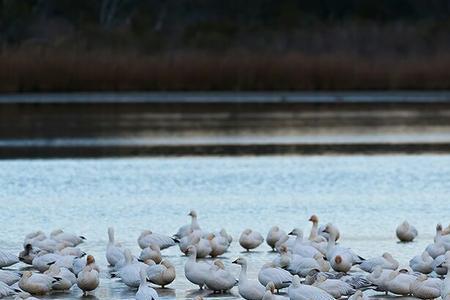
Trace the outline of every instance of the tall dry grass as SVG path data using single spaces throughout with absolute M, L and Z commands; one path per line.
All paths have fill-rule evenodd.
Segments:
M 285 54 L 270 54 L 230 51 L 225 54 L 217 54 L 193 52 L 147 55 L 133 53 L 81 52 L 18 49 L 20 50 L 3 50 L 0 54 L 0 92 L 42 92 L 71 91 L 123 91 L 148 90 L 152 91 L 231 90 L 307 90 L 418 89 L 450 89 L 450 54 L 437 54 L 426 56 L 394 57 L 365 57 L 344 54 L 308 55 L 293 52 Z

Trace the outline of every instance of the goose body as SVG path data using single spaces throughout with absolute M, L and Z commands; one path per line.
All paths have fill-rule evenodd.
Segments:
M 192 232 L 197 230 L 201 230 L 201 229 L 198 223 L 197 216 L 198 216 L 196 211 L 192 209 L 188 215 L 189 216 L 191 216 L 191 223 L 183 226 L 179 228 L 177 233 L 173 236 L 175 237 L 179 239 L 180 239 L 187 236 L 192 233 Z
M 412 283 L 416 280 L 415 276 L 409 274 L 401 273 L 398 271 L 393 271 L 388 277 L 386 282 L 386 286 L 388 291 L 394 294 L 401 295 L 405 296 L 411 294 L 411 290 L 410 287 Z
M 315 269 L 322 272 L 328 272 L 330 268 L 329 262 L 326 262 L 321 254 L 317 254 L 312 258 L 299 256 L 297 255 L 294 256 L 287 267 L 288 271 L 295 275 L 299 275 L 301 277 L 305 277 L 311 270 Z
M 313 286 L 317 287 L 324 290 L 325 291 L 337 299 L 342 297 L 343 296 L 347 296 L 351 295 L 355 293 L 355 289 L 354 289 L 347 283 L 343 281 L 336 279 L 328 279 L 324 276 L 323 275 L 319 275 L 317 279 L 314 283 Z
M 9 286 L 3 282 L 0 281 L 0 298 L 11 296 L 17 294 L 17 292 Z
M 138 244 L 141 249 L 145 249 L 151 245 L 157 245 L 159 246 L 161 250 L 163 250 L 170 247 L 175 245 L 176 243 L 174 239 L 168 236 L 161 234 L 155 233 L 149 230 L 144 230 L 141 234 L 138 239 Z
M 15 271 L 0 270 L 0 282 L 2 282 L 9 286 L 10 286 L 19 281 L 21 276 L 21 274 Z
M 442 280 L 435 278 L 427 278 L 427 276 L 422 274 L 416 278 L 416 280 L 411 283 L 410 288 L 413 295 L 414 296 L 421 299 L 434 299 L 439 297 L 441 293 Z
M 71 233 L 64 232 L 63 230 L 59 229 L 54 231 L 50 234 L 50 238 L 56 241 L 61 242 L 65 242 L 69 245 L 74 247 L 84 242 L 85 238 L 86 237 L 81 236 Z
M 373 284 L 377 286 L 377 290 L 380 291 L 385 292 L 389 291 L 386 284 L 389 278 L 390 274 L 394 272 L 393 270 L 384 269 L 383 270 L 381 266 L 376 266 L 371 274 L 368 275 L 367 278 Z
M 372 273 L 375 268 L 375 267 L 379 266 L 383 269 L 385 269 L 396 270 L 399 266 L 399 262 L 393 258 L 391 254 L 387 252 L 386 252 L 380 257 L 379 257 L 368 259 L 362 262 L 359 266 L 361 269 L 367 272 Z
M 247 276 L 247 261 L 243 258 L 239 258 L 232 262 L 241 265 L 241 271 L 239 277 L 238 287 L 238 291 L 241 297 L 247 300 L 261 300 L 266 292 L 265 288 L 260 282 L 253 280 L 249 280 Z
M 445 255 L 445 261 L 441 264 L 442 266 L 447 268 L 447 274 L 444 280 L 443 281 L 441 288 L 441 296 L 442 300 L 450 300 L 450 251 L 447 251 Z
M 149 259 L 153 260 L 156 264 L 159 264 L 162 260 L 160 249 L 160 247 L 159 246 L 155 244 L 151 244 L 150 246 L 143 249 L 140 254 L 139 259 L 143 261 L 149 260 Z
M 139 274 L 140 278 L 140 282 L 138 290 L 135 296 L 135 300 L 158 300 L 159 298 L 158 294 L 157 294 L 156 290 L 148 286 L 146 280 L 146 274 L 145 270 L 141 269 Z
M 279 240 L 287 236 L 286 232 L 285 232 L 277 226 L 273 226 L 269 231 L 266 238 L 266 243 L 271 247 L 273 251 L 276 249 L 276 245 Z
M 252 230 L 251 229 L 247 229 L 242 232 L 242 233 L 239 239 L 239 242 L 242 247 L 248 251 L 252 249 L 254 249 L 261 245 L 263 243 L 264 239 L 260 233 Z
M 205 262 L 197 262 L 196 257 L 197 257 L 196 250 L 196 246 L 189 246 L 186 252 L 189 257 L 184 269 L 186 278 L 192 283 L 198 285 L 201 290 L 205 284 L 206 276 L 207 278 L 209 270 L 211 265 Z
M 0 268 L 8 267 L 13 265 L 19 262 L 19 258 L 15 255 L 6 251 L 0 250 Z
M 396 234 L 399 240 L 403 242 L 410 242 L 414 240 L 417 236 L 418 234 L 417 230 L 414 226 L 410 225 L 406 220 L 398 226 L 396 230 Z
M 230 290 L 237 282 L 236 278 L 227 270 L 225 268 L 224 264 L 220 260 L 216 260 L 210 267 L 208 275 L 205 280 L 205 284 L 207 288 L 215 292 L 222 292 Z
M 43 274 L 37 274 L 30 271 L 25 271 L 22 276 L 18 283 L 20 289 L 34 295 L 44 295 L 51 291 L 52 284 L 54 280 L 53 278 L 47 275 Z
M 77 279 L 73 273 L 68 269 L 63 267 L 60 267 L 56 265 L 52 265 L 44 274 L 49 275 L 49 276 L 58 278 L 59 280 L 54 281 L 52 284 L 52 290 L 68 290 L 75 284 L 76 284 Z
M 131 253 L 129 249 L 126 249 L 124 253 L 125 255 L 125 265 L 119 269 L 118 273 L 123 283 L 129 287 L 134 288 L 139 287 L 141 281 L 140 274 L 141 269 L 145 270 L 148 266 L 142 262 L 134 261 Z
M 297 274 L 293 277 L 293 281 L 288 290 L 288 295 L 290 300 L 334 300 L 333 296 L 321 289 L 314 286 L 306 285 L 300 283 L 300 279 Z
M 258 280 L 263 286 L 267 286 L 268 282 L 272 282 L 277 290 L 287 287 L 291 284 L 292 280 L 292 274 L 287 271 L 278 267 L 275 267 L 273 263 L 269 263 L 264 265 L 258 274 Z
M 442 276 L 446 275 L 448 270 L 444 263 L 445 261 L 445 255 L 440 255 L 434 259 L 433 264 L 432 263 L 433 270 L 437 275 Z
M 433 258 L 428 254 L 429 253 L 425 251 L 420 255 L 416 256 L 412 259 L 410 260 L 409 264 L 413 271 L 419 272 L 424 274 L 428 274 L 432 272 L 433 270 Z
M 107 246 L 106 255 L 107 262 L 113 267 L 120 262 L 125 260 L 123 250 L 120 246 L 115 243 L 114 230 L 111 226 L 109 229 L 108 227 L 108 233 L 109 241 Z
M 57 254 L 52 253 L 48 253 L 46 254 L 40 254 L 36 256 L 35 257 L 32 262 L 33 267 L 39 271 L 40 272 L 44 272 L 49 269 L 51 264 L 56 262 L 57 260 L 61 258 L 61 256 Z
M 151 283 L 158 285 L 159 285 L 163 288 L 171 283 L 175 280 L 176 274 L 174 266 L 168 261 L 164 260 L 160 263 L 162 264 L 157 264 L 147 267 L 146 271 L 147 277 Z
M 90 254 L 87 258 L 87 262 L 85 267 L 83 269 L 78 275 L 77 280 L 77 286 L 82 290 L 84 295 L 85 295 L 89 292 L 95 290 L 98 286 L 100 281 L 99 278 L 99 273 L 95 267 L 94 265 L 95 261 L 93 257 Z

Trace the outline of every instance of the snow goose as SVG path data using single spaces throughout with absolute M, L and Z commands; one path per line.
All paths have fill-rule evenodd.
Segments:
M 212 248 L 209 240 L 202 237 L 197 236 L 192 239 L 192 245 L 196 247 L 197 258 L 203 258 L 211 254 Z
M 34 258 L 39 252 L 41 250 L 33 248 L 32 244 L 28 243 L 29 244 L 24 245 L 24 250 L 21 251 L 18 256 L 19 260 L 27 264 L 31 265 Z
M 156 290 L 148 286 L 146 280 L 147 280 L 146 275 L 145 269 L 141 269 L 139 274 L 140 276 L 140 282 L 138 290 L 135 296 L 135 300 L 158 300 L 159 298 L 158 294 L 157 294 Z
M 377 257 L 365 260 L 359 266 L 361 269 L 367 272 L 372 273 L 375 267 L 380 265 L 382 269 L 387 269 L 396 270 L 399 266 L 399 262 L 393 258 L 391 254 L 387 252 L 385 252 L 381 257 Z
M 98 287 L 99 283 L 99 273 L 95 267 L 95 260 L 93 256 L 92 255 L 88 255 L 86 259 L 86 265 L 83 269 L 78 275 L 77 280 L 77 286 L 82 290 L 84 295 L 87 295 L 87 293 L 94 290 Z
M 32 262 L 33 267 L 39 271 L 40 272 L 44 272 L 50 268 L 50 265 L 56 263 L 57 260 L 61 258 L 61 256 L 57 254 L 53 253 L 40 252 L 39 254 L 35 256 Z
M 325 276 L 321 274 L 319 274 L 316 280 L 313 284 L 313 286 L 317 287 L 325 291 L 337 299 L 342 297 L 343 296 L 347 296 L 351 295 L 355 293 L 355 289 L 354 289 L 347 283 L 343 281 L 336 279 L 329 279 Z
M 333 296 L 332 296 L 325 291 L 321 289 L 314 286 L 306 285 L 301 284 L 299 275 L 294 275 L 292 283 L 288 290 L 288 295 L 290 300 L 334 300 Z
M 0 251 L 0 268 L 8 267 L 13 265 L 19 262 L 19 260 L 17 256 L 11 253 L 1 250 Z
M 277 226 L 273 226 L 269 231 L 266 238 L 266 242 L 272 249 L 272 251 L 275 251 L 276 247 L 276 243 L 281 239 L 287 237 L 287 236 L 286 232 L 281 229 Z
M 225 253 L 228 249 L 230 244 L 228 238 L 219 234 L 219 235 L 211 233 L 208 237 L 207 239 L 209 240 L 211 249 L 210 256 L 212 257 L 216 257 L 221 255 Z
M 140 254 L 139 258 L 141 261 L 145 261 L 150 259 L 154 261 L 154 262 L 158 264 L 160 263 L 162 259 L 161 255 L 160 248 L 157 244 L 152 244 L 142 250 Z
M 30 271 L 25 271 L 22 276 L 18 283 L 20 289 L 29 293 L 38 295 L 42 295 L 46 294 L 51 291 L 52 283 L 57 280 L 52 277 L 45 274 L 37 274 Z
M 230 290 L 237 282 L 236 278 L 227 270 L 225 268 L 223 262 L 219 260 L 215 260 L 209 270 L 209 273 L 205 280 L 205 284 L 207 288 L 215 292 L 224 292 Z
M 189 246 L 186 251 L 186 253 L 188 256 L 188 260 L 185 265 L 184 269 L 186 278 L 192 283 L 198 285 L 200 289 L 203 289 L 204 284 L 209 272 L 211 265 L 205 262 L 197 262 L 196 257 L 197 259 L 196 246 Z
M 123 283 L 125 283 L 128 287 L 135 288 L 139 287 L 140 283 L 140 270 L 142 269 L 146 270 L 148 266 L 141 262 L 133 260 L 133 257 L 129 249 L 125 249 L 124 253 L 125 257 L 125 265 L 119 269 L 118 274 L 121 279 Z
M 34 244 L 34 242 L 41 241 L 47 239 L 47 237 L 44 232 L 43 232 L 39 230 L 39 231 L 32 232 L 28 234 L 25 236 L 23 245 L 24 247 L 28 244 Z
M 303 233 L 301 229 L 297 228 L 295 228 L 288 234 L 291 235 L 296 236 L 295 242 L 291 249 L 293 253 L 304 257 L 314 257 L 314 255 L 322 253 L 314 247 L 309 242 L 304 242 L 303 239 Z
M 67 233 L 60 229 L 58 229 L 51 232 L 50 237 L 52 239 L 56 241 L 62 242 L 66 242 L 72 246 L 74 247 L 84 242 L 87 239 L 83 236 L 81 236 L 71 233 Z
M 69 246 L 71 247 L 66 247 L 56 253 L 65 256 L 69 256 L 82 257 L 86 255 L 86 253 L 81 250 L 81 249 L 77 247 L 73 247 Z
M 251 249 L 255 249 L 263 243 L 264 239 L 260 233 L 252 230 L 251 229 L 247 229 L 242 232 L 242 233 L 239 239 L 239 242 L 242 247 L 248 251 Z
M 318 226 L 319 220 L 317 216 L 316 215 L 312 215 L 309 219 L 309 221 L 313 223 L 309 237 L 309 240 L 318 243 L 327 242 L 327 239 L 323 236 L 319 235 L 319 230 Z
M 330 270 L 330 266 L 328 262 L 324 260 L 323 254 L 318 253 L 312 258 L 299 256 L 297 255 L 293 256 L 293 257 L 289 264 L 286 268 L 291 274 L 298 275 L 301 277 L 306 277 L 309 272 L 314 269 L 323 272 L 327 272 Z
M 434 242 L 438 244 L 443 246 L 445 249 L 445 251 L 449 251 L 450 249 L 450 235 L 445 235 L 444 237 L 443 232 L 442 225 L 440 224 L 439 223 L 436 227 L 436 234 L 434 240 Z
M 337 229 L 333 225 L 329 223 L 325 227 L 324 231 L 328 233 L 329 235 L 326 257 L 330 264 L 333 269 L 338 272 L 342 272 L 347 273 L 351 268 L 355 264 L 361 263 L 364 259 L 355 254 L 351 249 L 342 247 L 337 245 L 336 244 Z
M 397 271 L 392 271 L 389 275 L 386 282 L 385 283 L 388 291 L 394 294 L 401 295 L 405 296 L 411 294 L 410 286 L 416 279 L 416 277 L 412 275 L 405 273 L 401 273 L 400 271 L 396 270 Z
M 21 276 L 20 273 L 19 273 L 15 271 L 0 270 L 0 282 L 2 282 L 10 286 L 19 281 Z
M 410 260 L 409 265 L 412 269 L 414 271 L 419 272 L 424 274 L 428 274 L 432 272 L 433 270 L 432 263 L 433 265 L 433 258 L 428 254 L 429 253 L 425 251 L 420 255 L 414 257 L 414 258 Z
M 318 231 L 319 235 L 320 235 L 326 238 L 328 242 L 329 238 L 329 233 L 325 231 L 327 225 L 323 225 L 321 226 L 320 226 Z M 338 241 L 340 238 L 340 232 L 338 228 L 334 225 L 333 226 L 333 227 L 336 233 L 336 237 L 335 241 Z
M 433 269 L 434 272 L 439 276 L 443 276 L 447 274 L 447 268 L 444 263 L 445 261 L 445 254 L 443 255 L 441 255 L 435 258 L 432 265 Z
M 188 215 L 189 216 L 191 216 L 191 223 L 183 226 L 179 228 L 178 232 L 173 236 L 179 239 L 180 239 L 192 233 L 192 232 L 197 230 L 201 230 L 197 219 L 198 216 L 196 211 L 192 209 Z
M 155 233 L 150 230 L 144 230 L 141 234 L 138 239 L 138 244 L 141 249 L 144 249 L 148 247 L 153 244 L 155 244 L 159 246 L 161 250 L 163 250 L 170 247 L 175 245 L 177 240 L 168 236 L 161 234 Z
M 175 280 L 176 274 L 174 266 L 167 260 L 162 260 L 160 264 L 157 264 L 149 266 L 146 270 L 149 281 L 154 284 L 159 285 L 163 288 L 171 283 Z
M 376 266 L 371 274 L 368 275 L 367 278 L 370 282 L 376 286 L 377 286 L 377 291 L 386 292 L 387 295 L 388 290 L 386 284 L 390 274 L 395 271 L 392 270 L 384 269 L 383 270 L 381 266 Z
M 422 274 L 417 277 L 415 281 L 412 282 L 410 286 L 410 290 L 415 297 L 422 299 L 434 299 L 439 297 L 441 293 L 442 280 L 435 278 L 428 278 L 426 275 Z
M 11 296 L 17 294 L 17 292 L 12 288 L 3 282 L 0 282 L 0 298 Z
M 278 291 L 283 288 L 287 287 L 291 284 L 292 280 L 292 274 L 287 271 L 276 266 L 272 263 L 265 263 L 261 269 L 258 274 L 258 279 L 261 284 L 265 286 L 270 282 L 274 283 L 275 287 Z
M 447 269 L 447 274 L 442 284 L 441 292 L 441 296 L 442 300 L 450 300 L 450 251 L 447 251 L 445 255 L 445 260 L 441 265 L 441 267 L 446 267 Z
M 287 246 L 283 244 L 283 245 L 280 246 L 279 251 L 279 255 L 273 259 L 272 263 L 276 266 L 279 267 L 283 268 L 287 268 L 290 264 L 294 256 L 289 250 Z
M 428 245 L 425 250 L 433 259 L 437 258 L 437 257 L 442 255 L 445 254 L 446 250 L 443 244 L 435 242 Z
M 55 281 L 52 284 L 52 290 L 69 290 L 75 283 L 76 285 L 76 278 L 74 274 L 68 269 L 64 267 L 60 267 L 56 265 L 52 265 L 48 270 L 43 273 L 47 275 L 56 278 L 60 279 Z
M 357 290 L 353 295 L 348 298 L 348 300 L 366 300 L 370 299 L 360 290 Z
M 399 225 L 396 229 L 396 234 L 399 240 L 403 242 L 409 242 L 413 241 L 416 237 L 418 233 L 416 228 L 415 227 L 411 225 L 405 220 L 404 222 Z
M 243 258 L 239 258 L 232 262 L 241 266 L 241 269 L 239 277 L 238 287 L 238 291 L 241 297 L 248 300 L 261 300 L 265 293 L 265 287 L 259 282 L 255 280 L 249 280 L 247 276 L 247 261 Z
M 121 261 L 124 261 L 124 255 L 123 250 L 120 246 L 120 245 L 115 243 L 114 230 L 111 226 L 109 229 L 108 227 L 108 233 L 109 241 L 107 247 L 106 254 L 106 258 L 108 262 L 111 266 L 114 266 Z

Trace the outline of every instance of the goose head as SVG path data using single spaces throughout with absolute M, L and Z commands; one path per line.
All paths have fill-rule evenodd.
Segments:
M 269 281 L 266 286 L 266 290 L 271 292 L 273 294 L 275 293 L 275 289 L 276 289 L 274 282 L 270 281 Z
M 342 257 L 340 255 L 336 255 L 334 259 L 336 264 L 341 264 L 342 262 Z
M 298 228 L 294 228 L 288 235 L 291 235 L 299 237 L 303 237 L 303 232 L 302 230 Z
M 231 263 L 236 264 L 243 266 L 248 264 L 247 263 L 247 262 L 245 258 L 241 257 L 238 258 Z
M 88 255 L 86 259 L 86 266 L 91 264 L 95 263 L 95 259 L 92 255 Z
M 312 222 L 313 224 L 317 224 L 319 223 L 319 219 L 318 218 L 315 214 L 311 216 L 308 221 Z
M 441 224 L 437 224 L 436 227 L 436 233 L 442 233 L 443 228 Z
M 193 217 L 191 218 L 196 218 L 197 216 L 197 212 L 195 210 L 191 210 L 188 215 L 189 216 Z
M 288 253 L 288 248 L 286 244 L 282 244 L 279 249 L 280 254 L 284 254 Z
M 186 249 L 185 254 L 188 256 L 196 256 L 197 254 L 197 248 L 193 245 L 191 245 Z
M 247 235 L 251 234 L 252 232 L 252 230 L 250 229 L 245 229 L 242 234 Z
M 150 230 L 143 230 L 141 233 L 141 237 L 148 235 L 151 235 L 152 233 L 152 231 Z

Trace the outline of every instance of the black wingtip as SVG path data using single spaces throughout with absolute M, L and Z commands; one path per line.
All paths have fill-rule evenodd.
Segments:
M 178 238 L 174 237 L 172 237 L 172 240 L 176 243 L 180 243 L 180 240 Z
M 82 236 L 79 236 L 81 239 L 86 240 L 86 237 Z
M 51 262 L 47 263 L 48 266 L 50 266 L 56 263 L 56 261 Z

